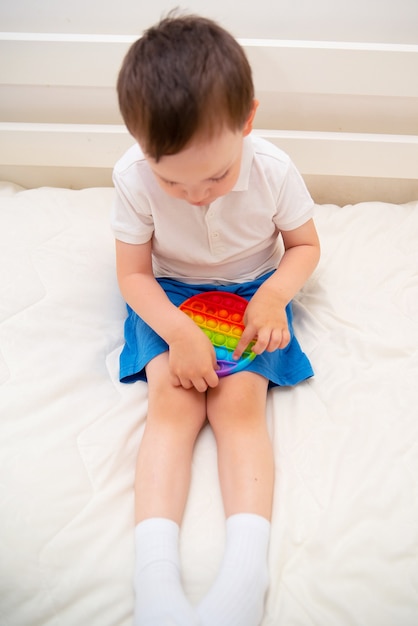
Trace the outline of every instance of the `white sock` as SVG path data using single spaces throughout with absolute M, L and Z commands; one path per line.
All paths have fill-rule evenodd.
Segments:
M 263 617 L 264 607 L 264 599 L 268 584 L 268 576 L 267 555 L 270 532 L 270 522 L 263 517 L 252 514 L 237 514 L 228 518 L 226 524 L 226 539 L 225 552 L 219 573 L 212 587 L 196 609 L 201 621 L 201 626 L 259 626 Z
M 139 523 L 135 530 L 136 557 L 134 579 L 135 599 L 134 626 L 197 626 L 198 620 L 196 613 L 187 599 L 183 590 L 181 582 L 178 546 L 179 527 L 174 521 L 162 518 L 151 518 Z

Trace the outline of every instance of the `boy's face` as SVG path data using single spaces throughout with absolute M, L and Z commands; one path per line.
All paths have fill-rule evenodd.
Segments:
M 231 191 L 237 181 L 240 170 L 243 142 L 246 131 L 235 132 L 225 129 L 211 139 L 193 142 L 186 148 L 177 154 L 164 156 L 157 162 L 148 156 L 147 160 L 161 188 L 172 197 L 182 199 L 195 206 L 203 206 L 208 204 Z

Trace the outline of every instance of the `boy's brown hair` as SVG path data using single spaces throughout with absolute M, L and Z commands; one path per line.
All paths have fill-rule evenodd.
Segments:
M 209 138 L 224 127 L 236 132 L 243 128 L 253 108 L 254 92 L 251 69 L 243 50 L 234 37 L 212 20 L 192 15 L 175 17 L 170 16 L 146 31 L 143 36 L 131 46 L 122 64 L 117 83 L 119 106 L 127 128 L 140 144 L 146 154 L 158 161 L 164 155 L 171 155 L 180 152 L 194 136 Z

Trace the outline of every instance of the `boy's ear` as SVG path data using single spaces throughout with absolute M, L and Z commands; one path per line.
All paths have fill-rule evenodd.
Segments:
M 253 127 L 253 121 L 259 104 L 258 100 L 254 99 L 252 108 L 249 116 L 244 126 L 243 133 L 244 136 L 246 136 L 252 131 Z

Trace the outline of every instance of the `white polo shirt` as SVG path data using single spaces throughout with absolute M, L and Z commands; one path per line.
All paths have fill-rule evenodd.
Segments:
M 138 145 L 132 146 L 116 164 L 113 177 L 116 193 L 111 222 L 116 239 L 133 244 L 145 243 L 152 238 L 153 268 L 156 277 L 171 277 L 189 283 L 213 283 L 224 284 L 249 281 L 277 267 L 283 252 L 280 231 L 294 230 L 312 217 L 314 204 L 299 173 L 288 156 L 270 142 L 251 134 L 244 139 L 241 167 L 237 183 L 228 194 L 203 207 L 195 207 L 184 200 L 172 198 L 162 190 Z

